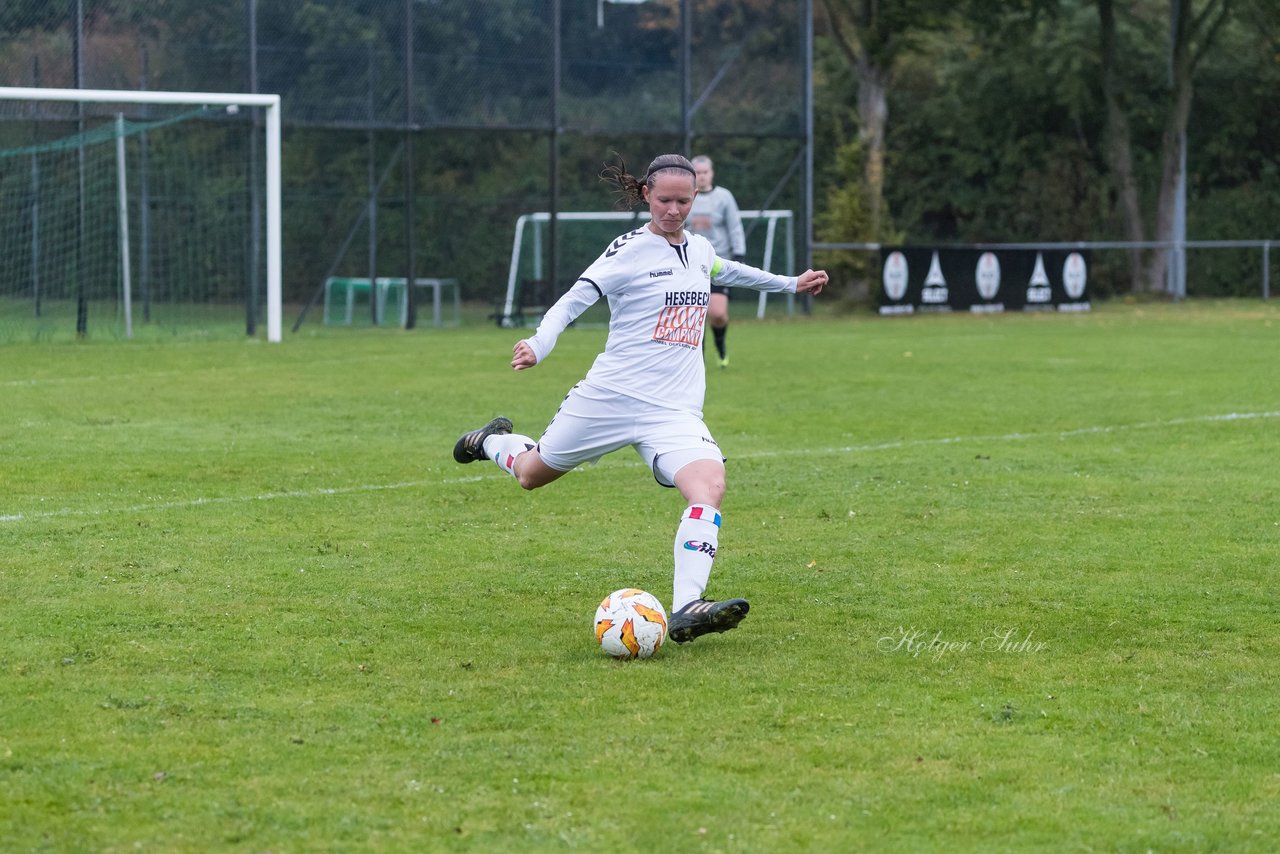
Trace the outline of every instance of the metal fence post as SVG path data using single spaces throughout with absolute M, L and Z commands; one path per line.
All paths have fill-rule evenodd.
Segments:
M 1262 248 L 1263 250 L 1263 301 L 1269 301 L 1269 277 L 1270 269 L 1269 252 L 1271 240 L 1264 240 Z

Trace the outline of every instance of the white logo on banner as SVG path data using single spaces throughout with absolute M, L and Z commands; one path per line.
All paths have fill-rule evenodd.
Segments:
M 948 288 L 940 267 L 939 254 L 934 250 L 932 257 L 929 270 L 925 280 L 922 295 L 922 303 L 943 304 L 948 301 Z
M 975 274 L 978 293 L 985 300 L 992 300 L 999 291 L 1001 276 L 1001 269 L 997 256 L 991 252 L 984 252 L 978 259 Z
M 1036 258 L 1034 269 L 1027 288 L 1026 303 L 1047 303 L 1051 301 L 1051 287 L 1044 266 L 1042 253 L 1038 252 Z
M 1072 252 L 1066 259 L 1063 266 L 1062 278 L 1066 295 L 1073 300 L 1078 300 L 1083 296 L 1087 277 L 1085 262 L 1081 254 Z
M 908 265 L 905 257 L 901 251 L 893 251 L 885 260 L 882 278 L 885 294 L 892 301 L 898 301 L 902 299 L 906 292 L 908 280 Z

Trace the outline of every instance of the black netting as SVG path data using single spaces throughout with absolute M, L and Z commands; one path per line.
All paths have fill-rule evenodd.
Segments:
M 507 291 L 517 219 L 538 211 L 610 211 L 613 199 L 597 176 L 616 151 L 640 169 L 656 154 L 675 151 L 713 155 L 718 182 L 733 189 L 742 208 L 802 209 L 799 163 L 804 146 L 802 4 L 797 0 L 560 0 L 234 0 L 222 4 L 199 0 L 84 0 L 53 4 L 38 0 L 8 0 L 0 6 L 0 83 L 21 87 L 279 93 L 284 124 L 284 297 L 289 318 L 309 318 L 327 277 L 417 276 L 454 277 L 468 302 L 495 305 Z M 238 167 L 240 196 L 248 206 L 235 249 L 219 248 L 220 257 L 245 255 L 239 295 L 253 318 L 260 295 L 262 222 L 261 177 L 262 111 L 246 108 L 229 123 L 235 129 L 219 156 Z M 79 114 L 74 104 L 0 102 L 0 148 L 13 148 L 72 132 Z M 576 229 L 543 234 L 547 267 L 535 277 L 554 293 L 568 286 L 595 250 Z M 156 117 L 155 107 L 85 104 L 88 128 L 123 115 L 141 122 Z M 227 299 L 237 283 L 220 280 L 208 286 L 210 298 Z M 558 76 L 552 16 L 560 8 Z M 144 175 L 148 166 L 130 148 L 130 169 Z M 12 178 L 13 192 L 23 192 L 26 179 Z
M 10 0 L 0 12 L 0 76 L 8 86 L 77 87 L 76 44 L 80 43 L 80 83 L 84 88 L 271 92 L 283 96 L 286 122 L 352 127 L 392 127 L 525 129 L 550 127 L 555 103 L 552 0 L 245 0 L 225 3 L 185 0 L 161 3 L 82 0 L 78 26 L 75 3 L 50 4 L 41 0 Z M 682 106 L 690 108 L 693 133 L 793 135 L 801 134 L 802 26 L 799 2 L 655 0 L 645 3 L 562 0 L 559 105 L 561 128 L 571 131 L 635 131 L 683 133 Z M 404 94 L 411 76 L 414 97 L 408 106 Z

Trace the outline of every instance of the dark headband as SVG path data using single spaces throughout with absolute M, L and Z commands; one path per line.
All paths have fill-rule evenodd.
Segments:
M 647 184 L 648 179 L 655 173 L 664 169 L 675 168 L 683 170 L 688 172 L 696 177 L 696 170 L 690 166 L 680 163 L 671 163 L 662 165 L 652 169 L 647 173 L 643 182 Z

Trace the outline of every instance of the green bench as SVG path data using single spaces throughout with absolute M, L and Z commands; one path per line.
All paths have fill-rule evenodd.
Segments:
M 372 280 L 366 277 L 328 277 L 324 286 L 323 321 L 325 325 L 352 325 L 355 321 L 357 305 L 368 306 L 371 298 L 376 300 L 377 316 L 382 324 L 387 324 L 387 303 L 398 306 L 399 325 L 403 327 L 408 319 L 408 295 L 404 277 L 378 277 Z M 461 301 L 459 281 L 454 278 L 414 278 L 418 289 L 431 289 L 432 322 L 435 327 L 461 324 Z M 446 323 L 444 307 L 444 291 L 452 291 L 452 319 Z M 420 298 L 418 302 L 420 316 L 423 303 Z

